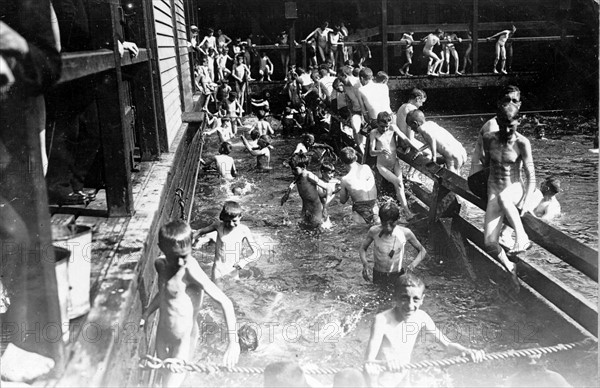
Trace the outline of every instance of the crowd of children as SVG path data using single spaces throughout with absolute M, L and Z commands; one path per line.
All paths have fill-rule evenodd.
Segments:
M 284 95 L 289 97 L 281 115 L 281 137 L 302 137 L 293 153 L 283 162 L 290 167 L 293 179 L 281 201 L 283 206 L 295 187 L 302 201 L 301 218 L 304 225 L 309 228 L 330 227 L 332 222 L 326 209 L 337 194 L 342 205 L 352 199 L 353 220 L 368 224 L 369 228 L 357 253 L 363 265 L 362 278 L 393 291 L 395 306 L 375 316 L 366 352 L 365 367 L 368 384 L 387 386 L 405 383 L 407 376 L 401 365 L 408 362 L 419 331 L 400 339 L 398 328 L 412 325 L 433 335 L 440 343 L 454 352 L 468 354 L 476 361 L 482 360 L 483 352 L 450 341 L 439 331 L 430 316 L 419 309 L 423 301 L 425 285 L 413 272 L 426 256 L 426 250 L 408 226 L 412 215 L 404 190 L 406 168 L 397 156 L 399 152 L 412 153 L 415 158 L 424 155 L 459 176 L 467 157 L 464 146 L 445 129 L 426 118 L 420 109 L 427 99 L 426 92 L 416 88 L 410 91 L 408 101 L 395 113 L 391 112 L 385 72 L 375 79 L 369 68 L 354 68 L 349 61 L 334 72 L 333 64 L 325 59 L 325 63 L 309 73 L 302 68 L 289 71 Z M 160 357 L 186 358 L 197 336 L 195 315 L 200 302 L 198 291 L 204 290 L 222 305 L 228 326 L 235 321 L 230 302 L 214 283 L 225 277 L 239 278 L 239 271 L 259 257 L 251 231 L 241 223 L 242 209 L 236 201 L 226 201 L 217 221 L 195 232 L 177 220 L 166 225 L 160 230 L 159 245 L 167 259 L 158 259 L 155 266 L 159 277 L 159 292 L 144 312 L 144 318 L 160 307 L 157 350 Z M 485 219 L 485 239 L 488 253 L 497 257 L 516 279 L 516 267 L 497 243 L 505 215 L 516 232 L 515 244 L 509 255 L 524 251 L 530 244 L 519 217 L 527 211 L 545 219 L 560 215 L 560 206 L 554 197 L 560 190 L 560 181 L 549 177 L 536 192 L 531 148 L 527 139 L 517 132 L 521 91 L 511 86 L 502 90 L 498 103 L 497 116 L 482 127 L 473 158 L 474 172 L 487 172 L 487 177 L 468 180 L 475 194 L 488 201 Z M 205 108 L 206 120 L 211 126 L 204 134 L 218 132 L 221 144 L 215 161 L 218 174 L 229 182 L 239 175 L 230 153 L 238 132 L 232 125 L 243 113 L 233 91 L 223 90 L 216 114 Z M 256 170 L 267 173 L 274 167 L 271 160 L 272 138 L 279 135 L 267 120 L 269 104 L 260 103 L 256 124 L 247 130 L 254 144 L 242 133 L 239 138 L 247 152 L 257 158 Z M 211 279 L 204 274 L 190 254 L 195 243 L 208 233 L 215 234 L 215 256 Z M 306 380 L 295 364 L 275 363 L 265 369 L 265 386 L 277 386 L 294 374 L 305 384 Z M 392 185 L 397 199 L 382 199 L 377 186 L 377 174 Z M 232 336 L 225 358 L 226 365 L 235 364 L 240 350 Z M 237 56 L 240 69 L 232 71 L 237 83 L 243 83 L 248 74 L 242 56 Z M 335 165 L 338 159 L 350 169 L 340 180 L 335 177 Z M 356 384 L 363 384 L 362 375 L 351 370 L 340 374 L 339 382 L 356 375 Z M 440 58 L 431 53 L 431 72 L 437 72 L 441 66 Z M 404 253 L 407 242 L 416 249 L 416 256 L 407 260 Z M 166 372 L 162 384 L 176 385 L 181 381 Z M 327 29 L 325 25 L 312 33 L 320 37 Z M 372 266 L 367 257 L 370 246 L 374 248 Z M 388 371 L 380 374 L 382 361 L 387 363 Z M 442 32 L 428 38 L 434 45 Z M 521 184 L 521 168 L 525 169 L 525 184 Z M 482 179 L 487 193 L 480 192 Z M 451 48 L 446 49 L 456 59 Z

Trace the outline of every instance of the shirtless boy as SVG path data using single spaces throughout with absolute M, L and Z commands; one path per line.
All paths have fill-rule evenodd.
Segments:
M 248 227 L 241 224 L 242 212 L 241 206 L 236 201 L 226 201 L 224 204 L 218 220 L 207 226 L 196 231 L 195 241 L 197 242 L 201 236 L 216 231 L 217 235 L 215 250 L 215 257 L 212 272 L 212 277 L 213 281 L 228 276 L 232 276 L 238 279 L 238 271 L 250 263 L 256 261 L 260 255 L 260 251 Z M 248 252 L 243 249 L 245 243 L 250 249 L 251 253 L 247 258 L 242 257 L 242 252 Z
M 407 32 L 409 33 L 404 33 L 400 41 L 405 44 L 402 48 L 403 53 L 406 61 L 402 67 L 399 71 L 401 75 L 412 76 L 409 72 L 409 69 L 412 64 L 412 59 L 414 54 L 414 50 L 413 46 L 414 40 L 413 38 L 414 32 Z
M 217 171 L 218 171 L 220 176 L 226 180 L 231 180 L 235 177 L 237 177 L 237 171 L 234 159 L 229 155 L 232 150 L 232 144 L 228 142 L 223 142 L 219 148 L 219 154 L 214 156 Z
M 267 172 L 271 171 L 270 160 L 271 139 L 269 135 L 262 135 L 258 138 L 257 143 L 258 149 L 253 149 L 247 140 L 242 133 L 241 139 L 244 145 L 250 154 L 257 157 L 256 170 L 260 172 Z
M 560 204 L 556 198 L 556 194 L 560 193 L 560 181 L 555 177 L 548 177 L 540 186 L 540 190 L 542 198 L 533 210 L 534 215 L 544 220 L 550 220 L 561 215 L 561 208 Z
M 333 164 L 325 162 L 321 166 L 320 170 L 322 183 L 326 185 L 326 187 L 322 187 L 322 185 L 318 185 L 317 188 L 323 207 L 323 216 L 324 220 L 323 227 L 328 228 L 332 226 L 328 213 L 328 207 L 335 195 L 341 188 L 339 179 L 334 178 L 335 172 L 335 167 Z
M 360 134 L 362 122 L 362 106 L 358 90 L 362 86 L 359 79 L 352 75 L 352 67 L 348 66 L 344 66 L 338 70 L 337 75 L 343 86 L 348 106 L 351 112 L 351 122 L 354 133 L 354 139 L 361 152 L 360 159 L 362 162 L 365 152 L 366 137 Z
M 250 70 L 244 62 L 244 58 L 241 54 L 236 57 L 236 62 L 234 66 L 231 74 L 235 81 L 236 91 L 238 97 L 238 101 L 240 106 L 244 107 L 245 95 L 246 95 L 247 83 L 250 79 Z
M 385 84 L 373 82 L 373 73 L 371 69 L 366 66 L 359 71 L 359 79 L 362 86 L 358 89 L 358 93 L 360 100 L 362 113 L 365 118 L 369 122 L 377 119 L 377 115 L 381 112 L 391 113 L 389 91 L 389 87 Z
M 408 138 L 394 125 L 391 124 L 392 119 L 390 114 L 386 112 L 381 112 L 377 117 L 377 129 L 370 132 L 370 154 L 377 157 L 377 169 L 383 178 L 393 184 L 396 194 L 397 199 L 402 206 L 406 214 L 406 218 L 409 219 L 413 217 L 413 213 L 409 209 L 405 194 L 401 168 L 399 160 L 396 154 L 397 145 L 394 137 L 399 136 L 403 141 L 408 142 Z
M 319 228 L 323 223 L 323 205 L 317 187 L 320 186 L 325 189 L 328 187 L 326 182 L 324 182 L 313 173 L 307 170 L 308 158 L 304 153 L 297 153 L 292 156 L 289 162 L 290 167 L 295 178 L 294 182 L 290 185 L 290 189 L 295 184 L 302 201 L 302 208 L 301 212 L 304 224 L 310 228 Z
M 260 76 L 259 81 L 263 81 L 266 78 L 267 81 L 271 81 L 270 77 L 273 73 L 274 66 L 272 62 L 265 52 L 262 52 L 260 57 L 259 76 Z
M 160 309 L 156 337 L 156 352 L 159 359 L 174 358 L 181 359 L 191 362 L 198 336 L 198 326 L 197 315 L 201 305 L 201 294 L 203 290 L 216 301 L 222 308 L 228 330 L 229 344 L 223 359 L 224 365 L 231 367 L 237 363 L 240 349 L 236 336 L 236 318 L 232 302 L 206 275 L 192 255 L 192 230 L 185 221 L 172 221 L 161 228 L 159 232 L 159 247 L 166 257 L 155 260 L 155 266 L 158 276 L 158 292 L 142 314 L 142 324 L 155 310 Z M 186 377 L 186 373 L 174 373 L 163 369 L 161 374 L 163 387 L 179 387 Z
M 350 166 L 350 171 L 341 179 L 340 203 L 345 204 L 350 197 L 353 202 L 353 218 L 355 222 L 364 222 L 371 225 L 379 223 L 376 182 L 372 172 L 369 166 L 358 164 L 356 152 L 352 147 L 344 147 L 340 153 L 340 160 L 345 164 Z
M 329 46 L 328 48 L 329 40 L 329 34 L 334 31 L 328 27 L 328 22 L 323 22 L 323 24 L 310 33 L 304 40 L 305 42 L 314 37 L 317 44 L 317 48 L 321 63 L 325 63 L 327 58 L 329 55 Z
M 527 250 L 531 245 L 520 218 L 528 209 L 524 206 L 535 188 L 535 175 L 530 141 L 516 131 L 519 123 L 518 118 L 518 108 L 513 104 L 505 104 L 497 110 L 497 121 L 500 131 L 489 133 L 483 136 L 483 153 L 484 157 L 483 166 L 490 167 L 490 173 L 488 181 L 488 201 L 485 215 L 484 228 L 484 236 L 486 251 L 495 258 L 497 258 L 512 275 L 516 287 L 518 285 L 516 264 L 510 261 L 498 243 L 504 216 L 506 216 L 516 233 L 516 239 L 514 247 L 508 253 L 515 254 Z M 522 182 L 522 168 L 525 173 L 525 181 Z
M 415 275 L 409 273 L 399 277 L 395 285 L 394 294 L 395 307 L 375 315 L 367 348 L 365 369 L 371 377 L 371 386 L 403 386 L 408 384 L 408 374 L 406 370 L 402 370 L 402 365 L 410 362 L 413 349 L 418 339 L 422 340 L 431 338 L 440 343 L 447 349 L 459 354 L 468 355 L 475 361 L 481 361 L 484 355 L 483 351 L 470 349 L 449 340 L 437 327 L 429 315 L 425 312 L 419 309 L 423 302 L 424 298 L 425 285 L 421 279 Z M 384 372 L 379 374 L 378 364 L 371 361 L 385 360 L 390 368 L 398 372 Z M 421 329 L 425 329 L 428 336 L 420 334 Z
M 422 151 L 426 148 L 430 148 L 432 153 L 432 161 L 436 162 L 438 153 L 443 156 L 445 165 L 448 170 L 456 174 L 460 174 L 460 170 L 467 159 L 466 151 L 460 142 L 453 137 L 449 132 L 434 122 L 425 120 L 425 116 L 421 110 L 414 110 L 407 115 L 406 122 L 412 129 L 422 135 L 426 144 L 418 151 Z
M 390 201 L 382 205 L 379 210 L 379 216 L 381 221 L 381 225 L 372 226 L 369 230 L 366 237 L 359 250 L 360 259 L 363 265 L 363 277 L 366 281 L 370 281 L 371 277 L 371 272 L 367 258 L 367 251 L 372 242 L 373 244 L 373 262 L 372 279 L 373 283 L 385 286 L 393 286 L 395 281 L 406 271 L 403 269 L 404 248 L 407 241 L 419 252 L 414 259 L 406 268 L 410 271 L 414 270 L 424 258 L 426 254 L 426 250 L 420 243 L 410 229 L 397 225 L 399 219 L 400 213 L 399 209 L 396 204 Z
M 425 43 L 423 50 L 424 55 L 429 58 L 428 68 L 427 75 L 438 76 L 442 65 L 443 59 L 438 57 L 433 51 L 433 46 L 440 44 L 440 40 L 443 35 L 443 31 L 438 28 L 432 33 L 428 35 L 423 39 Z
M 501 60 L 501 67 L 500 72 L 507 75 L 506 66 L 506 45 L 509 38 L 515 34 L 517 28 L 513 25 L 511 29 L 504 30 L 497 33 L 487 38 L 488 42 L 495 38 L 497 38 L 495 50 L 495 56 L 494 63 L 493 72 L 497 74 L 498 73 L 497 66 L 499 60 Z

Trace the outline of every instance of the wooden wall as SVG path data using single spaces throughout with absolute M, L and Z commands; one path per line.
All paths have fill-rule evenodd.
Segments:
M 186 24 L 183 0 L 153 0 L 157 47 L 160 76 L 164 106 L 168 143 L 170 147 L 176 134 L 182 124 L 181 113 L 191 108 L 192 100 L 191 74 L 188 57 Z

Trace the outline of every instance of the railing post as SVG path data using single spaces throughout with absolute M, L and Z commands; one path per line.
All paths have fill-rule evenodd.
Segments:
M 478 40 L 479 36 L 478 15 L 478 0 L 473 0 L 473 8 L 472 31 L 472 56 L 473 54 L 472 63 L 472 70 L 473 74 L 478 73 Z
M 384 72 L 388 73 L 388 27 L 387 6 L 388 0 L 382 0 L 381 11 L 381 25 L 382 47 L 382 68 Z

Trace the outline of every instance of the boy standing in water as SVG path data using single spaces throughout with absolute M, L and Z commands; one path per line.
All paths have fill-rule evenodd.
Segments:
M 391 286 L 405 271 L 402 265 L 404 257 L 404 248 L 407 241 L 419 252 L 415 258 L 407 268 L 408 270 L 412 270 L 418 266 L 425 256 L 427 252 L 417 239 L 414 234 L 410 229 L 397 225 L 400 213 L 397 205 L 391 201 L 382 205 L 379 210 L 380 225 L 376 225 L 370 228 L 364 241 L 359 250 L 360 259 L 363 265 L 363 278 L 367 281 L 371 281 L 371 273 L 367 259 L 367 250 L 372 243 L 374 243 L 373 255 L 374 261 L 374 266 L 372 272 L 372 279 L 373 283 L 385 286 Z
M 560 192 L 560 181 L 554 177 L 548 177 L 540 186 L 540 190 L 543 197 L 534 209 L 533 212 L 535 216 L 544 220 L 548 220 L 561 215 L 561 206 L 555 196 Z
M 451 341 L 438 329 L 430 316 L 425 312 L 419 309 L 424 299 L 425 283 L 415 275 L 408 273 L 399 277 L 395 284 L 394 294 L 395 306 L 376 315 L 374 319 L 367 348 L 365 369 L 371 378 L 371 386 L 401 386 L 409 384 L 407 371 L 402 369 L 402 365 L 410 362 L 413 349 L 417 339 L 433 338 L 451 351 L 464 355 L 468 354 L 476 362 L 482 361 L 484 355 L 483 351 L 470 349 Z M 398 372 L 380 372 L 378 360 L 387 361 L 388 367 Z M 425 329 L 432 337 L 420 334 L 421 329 Z
M 203 235 L 216 231 L 217 233 L 215 256 L 212 274 L 212 280 L 219 279 L 227 275 L 233 274 L 237 278 L 239 270 L 243 268 L 248 264 L 258 259 L 260 255 L 260 251 L 256 249 L 258 247 L 248 227 L 241 224 L 242 212 L 241 206 L 236 201 L 226 201 L 224 204 L 218 220 L 207 226 L 196 231 L 196 241 Z M 242 253 L 244 245 L 244 240 L 249 247 L 252 253 L 246 258 L 242 258 Z
M 155 260 L 155 268 L 158 274 L 158 292 L 142 314 L 142 323 L 146 321 L 151 314 L 159 308 L 159 320 L 156 335 L 156 352 L 159 359 L 174 358 L 191 361 L 198 336 L 197 314 L 201 306 L 201 292 L 206 291 L 222 308 L 228 330 L 229 345 L 225 353 L 223 361 L 226 366 L 231 367 L 237 363 L 240 349 L 236 336 L 236 318 L 232 302 L 206 275 L 192 255 L 192 229 L 185 221 L 172 221 L 162 227 L 159 232 L 159 247 L 166 257 Z M 186 373 L 173 373 L 165 369 L 161 373 L 163 387 L 179 387 L 186 377 Z
M 250 154 L 257 157 L 257 163 L 255 169 L 261 172 L 267 172 L 271 171 L 270 162 L 270 149 L 271 139 L 269 135 L 262 135 L 258 138 L 257 143 L 258 149 L 252 148 L 247 139 L 242 134 L 241 138 L 244 145 Z

